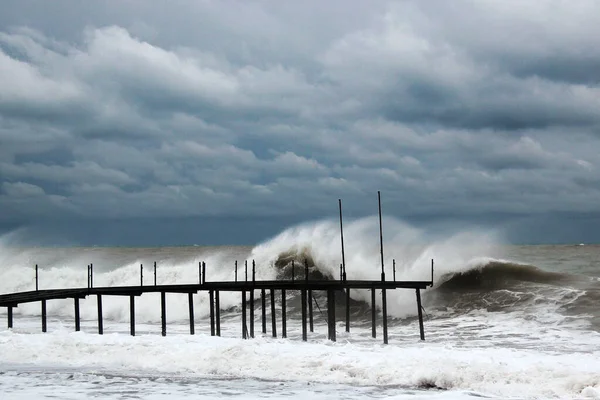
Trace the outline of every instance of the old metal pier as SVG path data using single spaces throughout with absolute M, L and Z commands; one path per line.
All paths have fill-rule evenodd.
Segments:
M 381 280 L 347 280 L 345 260 L 341 200 L 339 204 L 342 256 L 339 279 L 310 279 L 308 261 L 301 266 L 292 264 L 291 280 L 256 280 L 256 266 L 253 260 L 250 267 L 246 261 L 244 268 L 244 280 L 238 279 L 238 263 L 235 264 L 235 281 L 206 281 L 206 265 L 203 261 L 198 264 L 198 282 L 194 284 L 175 284 L 161 285 L 157 284 L 157 266 L 154 262 L 154 284 L 143 286 L 144 267 L 140 265 L 140 286 L 94 287 L 94 273 L 92 263 L 87 268 L 88 286 L 83 288 L 51 289 L 39 290 L 39 268 L 35 265 L 35 290 L 24 292 L 0 295 L 0 307 L 6 307 L 8 329 L 13 328 L 14 321 L 13 309 L 24 303 L 41 302 L 41 330 L 47 332 L 47 301 L 59 299 L 73 299 L 75 331 L 80 331 L 80 299 L 95 296 L 97 301 L 97 327 L 99 335 L 104 333 L 103 312 L 103 296 L 129 296 L 130 310 L 130 334 L 135 336 L 135 298 L 146 293 L 160 293 L 161 333 L 165 337 L 167 333 L 166 310 L 167 293 L 179 293 L 188 294 L 189 314 L 189 333 L 195 334 L 194 297 L 199 292 L 207 292 L 209 299 L 210 331 L 212 336 L 221 336 L 220 292 L 241 292 L 241 336 L 246 339 L 255 337 L 255 310 L 260 307 L 260 314 L 262 333 L 267 334 L 267 298 L 270 304 L 271 333 L 276 338 L 277 330 L 276 296 L 280 298 L 279 305 L 281 309 L 281 337 L 287 337 L 287 312 L 286 294 L 293 291 L 300 292 L 301 310 L 302 340 L 307 341 L 308 331 L 314 332 L 313 304 L 315 292 L 323 291 L 326 295 L 326 306 L 328 339 L 336 342 L 336 296 L 343 296 L 345 309 L 345 324 L 346 332 L 350 332 L 350 291 L 355 290 L 371 290 L 372 337 L 376 337 L 377 327 L 376 293 L 381 292 L 381 315 L 383 343 L 388 344 L 387 291 L 399 289 L 415 291 L 420 338 L 425 340 L 421 299 L 421 291 L 433 285 L 433 260 L 431 260 L 431 279 L 426 281 L 396 281 L 396 263 L 393 261 L 393 280 L 386 280 L 383 252 L 383 234 L 381 218 L 381 200 L 378 192 L 381 254 Z M 261 301 L 255 304 L 257 292 Z

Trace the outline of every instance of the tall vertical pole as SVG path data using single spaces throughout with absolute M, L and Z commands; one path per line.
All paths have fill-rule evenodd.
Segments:
M 135 297 L 134 295 L 130 295 L 130 334 L 131 336 L 135 336 Z
M 205 284 L 206 282 L 206 277 L 207 279 L 206 272 L 206 264 L 203 260 L 202 265 L 202 283 Z
M 140 267 L 140 286 L 143 286 L 143 265 L 141 262 Z
M 383 247 L 383 243 L 382 222 L 381 201 L 380 191 L 378 191 L 378 197 L 379 219 L 380 241 L 381 266 L 381 281 L 385 281 L 384 259 Z
M 266 324 L 266 294 L 265 289 L 261 289 L 261 296 L 262 316 L 262 333 L 265 334 L 267 333 Z
M 202 283 L 202 262 L 199 261 L 198 264 L 198 281 L 201 286 Z
M 221 336 L 220 311 L 220 291 L 216 289 L 215 294 L 215 322 L 216 334 L 217 336 Z
M 46 304 L 46 300 L 42 300 L 41 302 L 42 320 L 42 332 L 47 332 L 47 315 Z
M 103 320 L 102 299 L 102 295 L 98 293 L 97 298 L 97 304 L 98 324 L 98 333 L 103 336 Z
M 158 285 L 157 284 L 157 265 L 155 260 L 154 265 L 154 286 Z
M 163 337 L 166 336 L 166 293 L 163 291 L 161 291 L 161 333 Z
M 209 290 L 209 296 L 210 316 L 210 324 L 211 336 L 215 336 L 215 317 L 214 296 L 214 292 L 213 290 Z
M 281 293 L 281 298 L 282 318 L 282 337 L 285 338 L 287 337 L 287 327 L 286 322 L 287 324 L 286 317 L 286 290 L 282 288 Z
M 79 299 L 80 298 L 76 297 L 74 299 L 74 303 L 75 323 L 75 331 L 80 331 L 80 304 Z
M 246 301 L 246 291 L 242 290 L 241 295 L 242 293 L 242 337 L 243 339 L 247 339 L 247 333 L 246 314 L 246 310 L 247 306 Z
M 376 336 L 376 305 L 375 292 L 375 288 L 371 288 L 371 306 L 372 326 L 372 337 L 375 338 Z
M 90 288 L 93 288 L 93 263 L 90 263 Z
M 395 283 L 396 279 L 396 261 L 397 260 L 393 259 L 393 280 Z
M 416 289 L 416 295 L 418 311 L 419 326 L 420 332 L 420 338 L 421 340 L 425 340 L 424 327 L 423 322 L 422 307 L 421 300 L 420 289 Z
M 341 243 L 342 261 L 342 274 L 341 279 L 345 281 L 346 279 L 346 267 L 345 260 L 344 243 L 343 230 L 342 209 L 342 204 L 341 199 L 338 199 L 339 204 L 339 208 L 340 230 Z
M 276 317 L 275 302 L 275 294 L 274 289 L 270 289 L 271 310 L 272 328 L 272 335 L 273 337 L 277 337 Z
M 191 292 L 189 293 L 188 294 L 189 314 L 190 331 L 190 335 L 194 335 L 195 333 L 195 323 L 194 312 L 193 293 Z
M 244 268 L 245 274 L 245 282 L 249 281 L 248 280 L 248 263 L 246 259 L 245 262 L 245 270 Z
M 238 280 L 238 262 L 239 261 L 235 260 L 235 265 L 234 272 L 235 282 L 239 281 Z
M 36 264 L 35 267 L 35 283 L 36 291 L 40 290 L 39 289 L 39 277 L 38 268 L 38 264 Z
M 378 193 L 378 200 L 379 218 L 380 240 L 381 267 L 381 280 L 385 282 L 384 256 L 383 245 L 382 213 L 381 210 L 381 195 L 379 190 Z M 387 315 L 387 301 L 386 290 L 385 287 L 382 291 L 382 315 L 383 339 L 384 345 L 388 343 Z
M 302 314 L 302 339 L 303 341 L 307 341 L 307 292 L 304 288 L 301 291 L 301 298 L 302 308 L 301 306 Z

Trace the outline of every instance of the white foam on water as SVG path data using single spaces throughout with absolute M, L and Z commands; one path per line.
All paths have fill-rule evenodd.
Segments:
M 296 382 L 348 385 L 357 386 L 399 387 L 405 389 L 433 387 L 454 391 L 472 391 L 504 397 L 529 398 L 551 397 L 560 398 L 595 397 L 600 391 L 600 351 L 581 352 L 577 356 L 548 349 L 522 349 L 497 347 L 490 343 L 485 346 L 437 342 L 396 341 L 393 345 L 384 346 L 369 342 L 350 343 L 341 341 L 336 344 L 318 339 L 308 343 L 291 340 L 264 338 L 249 340 L 210 337 L 203 334 L 195 336 L 177 335 L 162 337 L 155 335 L 145 335 L 134 337 L 119 333 L 104 335 L 70 332 L 65 329 L 59 329 L 47 334 L 18 334 L 7 331 L 0 332 L 0 352 L 3 364 L 29 365 L 33 369 L 71 368 L 83 373 L 110 371 L 122 375 L 176 376 L 180 378 L 203 378 L 253 379 L 281 382 Z

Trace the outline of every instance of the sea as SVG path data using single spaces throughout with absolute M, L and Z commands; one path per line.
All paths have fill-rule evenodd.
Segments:
M 0 399 L 211 399 L 215 398 L 248 399 L 270 398 L 309 399 L 574 399 L 600 398 L 600 245 L 581 243 L 565 245 L 511 245 L 497 232 L 476 229 L 435 234 L 387 217 L 384 223 L 384 269 L 389 280 L 430 280 L 433 259 L 433 287 L 422 291 L 426 340 L 420 341 L 415 290 L 388 290 L 389 344 L 382 344 L 381 295 L 377 293 L 377 338 L 371 338 L 370 291 L 352 291 L 350 333 L 345 332 L 343 296 L 337 296 L 337 343 L 327 340 L 326 305 L 323 294 L 314 293 L 314 332 L 302 342 L 299 294 L 288 290 L 287 338 L 283 338 L 261 333 L 260 301 L 256 301 L 255 339 L 241 339 L 241 293 L 221 293 L 221 337 L 210 337 L 207 293 L 194 295 L 196 335 L 189 335 L 188 300 L 185 294 L 167 294 L 167 337 L 161 337 L 159 294 L 145 294 L 136 299 L 136 337 L 129 336 L 129 298 L 104 296 L 104 335 L 97 335 L 96 297 L 81 300 L 82 331 L 74 332 L 73 300 L 48 300 L 48 333 L 41 333 L 40 303 L 23 304 L 14 310 L 14 328 L 7 330 L 6 309 L 0 309 Z M 256 279 L 292 279 L 307 262 L 311 279 L 338 279 L 341 254 L 339 226 L 331 220 L 304 223 L 290 228 L 255 246 L 193 246 L 141 248 L 123 247 L 38 247 L 16 243 L 8 234 L 0 238 L 0 294 L 35 289 L 35 264 L 39 267 L 39 289 L 87 287 L 88 264 L 93 264 L 94 286 L 153 285 L 155 261 L 157 284 L 198 283 L 198 263 L 206 262 L 206 281 L 234 280 L 236 260 L 239 279 L 245 279 L 245 264 L 256 264 Z M 347 279 L 380 279 L 381 265 L 377 218 L 368 217 L 344 224 Z M 280 293 L 276 299 L 278 329 L 281 334 Z

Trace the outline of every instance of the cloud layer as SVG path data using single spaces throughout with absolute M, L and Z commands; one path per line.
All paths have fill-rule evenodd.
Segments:
M 0 22 L 0 218 L 0 223 L 20 224 L 46 218 L 225 217 L 332 216 L 337 197 L 347 198 L 351 212 L 371 214 L 375 190 L 383 190 L 387 211 L 400 217 L 447 218 L 476 218 L 483 215 L 529 216 L 562 213 L 582 215 L 600 213 L 600 46 L 600 5 L 595 1 L 463 1 L 345 2 L 230 1 L 170 2 L 169 8 L 134 0 L 118 6 L 100 1 L 81 10 L 66 2 L 55 2 L 42 13 L 27 2 L 15 2 Z

